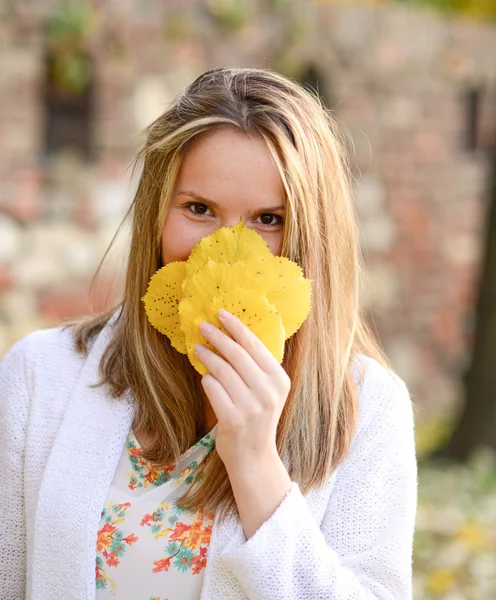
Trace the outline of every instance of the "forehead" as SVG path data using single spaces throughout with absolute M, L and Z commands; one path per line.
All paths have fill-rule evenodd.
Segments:
M 224 128 L 200 135 L 192 141 L 184 156 L 176 182 L 175 193 L 187 189 L 221 204 L 236 201 L 252 206 L 265 205 L 284 205 L 284 188 L 277 168 L 264 140 L 260 137 L 248 136 L 231 128 Z

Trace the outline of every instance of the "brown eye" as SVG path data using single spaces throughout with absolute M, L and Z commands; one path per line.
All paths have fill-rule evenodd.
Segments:
M 195 215 L 204 215 L 206 210 L 207 211 L 208 211 L 208 207 L 204 204 L 195 202 L 192 202 L 185 205 L 187 209 Z M 192 210 L 192 207 L 201 207 L 201 209 L 198 213 L 196 210 Z
M 263 225 L 269 226 L 272 227 L 280 225 L 282 225 L 283 221 L 282 217 L 278 215 L 269 213 L 266 213 L 259 216 L 261 220 Z M 270 221 L 275 218 L 277 222 L 270 222 Z
M 207 209 L 208 211 L 208 208 L 203 204 L 195 204 L 192 206 L 200 207 L 199 214 L 204 214 Z M 195 212 L 197 212 L 196 210 Z

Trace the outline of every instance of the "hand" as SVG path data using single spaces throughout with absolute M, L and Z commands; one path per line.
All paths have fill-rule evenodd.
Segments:
M 273 461 L 278 456 L 276 445 L 276 432 L 278 423 L 291 386 L 290 378 L 275 358 L 257 336 L 236 317 L 226 311 L 220 310 L 219 319 L 227 331 L 232 335 L 233 340 L 214 325 L 202 323 L 199 330 L 219 352 L 220 356 L 201 345 L 195 346 L 195 354 L 210 372 L 202 377 L 202 386 L 218 419 L 216 442 L 217 451 L 226 466 L 227 470 L 246 467 L 253 469 L 259 464 L 267 460 Z M 210 325 L 210 332 L 206 326 Z

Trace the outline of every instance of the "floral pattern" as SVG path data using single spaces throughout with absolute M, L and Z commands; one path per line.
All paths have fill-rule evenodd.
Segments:
M 175 484 L 179 485 L 187 474 L 192 472 L 198 467 L 198 463 L 194 460 L 191 464 L 187 464 L 183 470 L 177 472 L 174 462 L 164 468 L 158 469 L 142 457 L 143 451 L 134 437 L 126 443 L 126 447 L 131 464 L 132 470 L 129 474 L 129 489 L 146 488 L 148 485 L 159 486 L 173 479 L 177 480 Z M 204 447 L 207 451 L 207 455 L 215 446 L 215 437 L 209 433 L 200 440 L 183 456 L 183 460 L 190 454 L 192 450 L 200 446 Z M 194 481 L 194 477 L 187 477 L 186 482 L 188 485 Z
M 154 600 L 175 600 L 199 597 L 215 515 L 201 510 L 193 512 L 178 506 L 177 500 L 185 493 L 187 487 L 203 477 L 202 462 L 215 446 L 215 436 L 212 430 L 181 456 L 178 462 L 159 469 L 144 459 L 142 448 L 131 429 L 104 507 L 102 511 L 100 525 L 97 536 L 96 577 L 97 600 L 112 596 L 121 598 L 124 589 L 127 597 Z M 155 595 L 159 587 L 162 595 Z M 165 590 L 168 597 L 162 597 Z
M 125 520 L 127 510 L 132 505 L 128 502 L 123 504 L 116 504 L 111 501 L 107 508 L 103 508 L 102 515 L 103 525 L 98 532 L 97 543 L 97 550 L 104 558 L 107 565 L 111 567 L 115 567 L 119 565 L 120 559 L 128 548 L 139 539 L 136 535 L 132 533 L 125 536 L 122 531 L 116 527 Z M 97 589 L 106 589 L 109 582 L 111 587 L 115 587 L 114 582 L 107 575 L 103 567 L 105 561 L 99 556 L 97 556 L 96 575 Z
M 129 489 L 133 490 L 139 488 L 145 488 L 149 485 L 159 486 L 171 479 L 174 471 L 174 464 L 169 465 L 163 469 L 158 469 L 142 458 L 142 450 L 137 444 L 137 440 L 131 440 L 127 442 L 126 447 L 131 464 L 132 470 L 129 474 Z
M 181 515 L 186 511 L 180 508 L 174 503 L 172 510 L 169 504 L 164 503 L 152 514 L 145 514 L 140 525 L 149 527 L 156 538 L 167 536 L 170 542 L 165 549 L 166 557 L 154 561 L 153 572 L 168 571 L 171 566 L 171 562 L 174 558 L 173 567 L 184 573 L 190 570 L 193 575 L 198 574 L 206 565 L 206 555 L 211 535 L 214 515 L 200 510 L 192 523 L 187 525 L 180 520 Z M 168 527 L 163 525 L 166 518 Z

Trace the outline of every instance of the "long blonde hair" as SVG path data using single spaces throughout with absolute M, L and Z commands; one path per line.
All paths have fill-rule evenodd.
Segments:
M 283 181 L 287 201 L 281 254 L 300 264 L 306 276 L 314 280 L 311 313 L 301 328 L 286 343 L 283 366 L 293 383 L 277 429 L 277 445 L 280 456 L 288 455 L 291 479 L 298 482 L 303 492 L 325 483 L 338 464 L 346 458 L 357 425 L 359 396 L 351 366 L 357 354 L 366 354 L 390 369 L 383 351 L 365 321 L 359 299 L 363 269 L 344 132 L 316 94 L 271 70 L 248 68 L 217 68 L 203 73 L 177 96 L 169 108 L 143 131 L 143 140 L 133 166 L 143 165 L 137 190 L 128 214 L 132 214 L 132 236 L 122 301 L 109 311 L 71 323 L 77 350 L 86 355 L 89 342 L 119 306 L 123 308 L 115 333 L 100 362 L 101 381 L 113 397 L 118 397 L 129 387 L 133 393 L 136 407 L 134 431 L 147 433 L 152 440 L 143 457 L 162 467 L 175 460 L 206 433 L 199 377 L 187 358 L 172 347 L 168 339 L 150 325 L 140 298 L 145 294 L 150 277 L 161 267 L 161 235 L 181 161 L 192 139 L 202 133 L 227 126 L 265 141 Z M 202 475 L 182 498 L 184 508 L 236 513 L 235 502 L 225 467 L 214 448 L 202 465 Z

